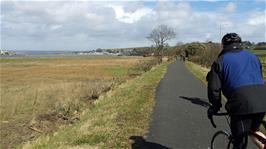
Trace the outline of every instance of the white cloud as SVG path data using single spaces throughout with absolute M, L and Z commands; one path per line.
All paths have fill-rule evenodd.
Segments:
M 148 8 L 142 8 L 137 10 L 133 12 L 125 12 L 124 8 L 122 7 L 124 6 L 114 5 L 109 5 L 109 7 L 110 7 L 115 11 L 116 17 L 117 20 L 125 23 L 134 23 L 138 21 L 144 16 L 149 14 L 152 13 L 152 10 Z
M 250 17 L 248 20 L 248 24 L 254 26 L 256 26 L 265 25 L 266 19 L 266 12 L 262 13 L 258 13 L 254 12 Z
M 236 14 L 236 7 L 234 3 L 228 5 L 216 11 L 198 11 L 194 10 L 190 3 L 185 1 L 176 2 L 172 1 L 158 1 L 152 6 L 146 6 L 143 2 L 135 1 L 124 2 L 120 1 L 111 2 L 79 1 L 62 1 L 50 2 L 44 1 L 40 2 L 26 1 L 21 2 L 15 1 L 5 1 L 0 3 L 2 8 L 1 19 L 1 36 L 2 46 L 6 49 L 28 49 L 51 50 L 91 50 L 99 47 L 102 48 L 128 47 L 137 46 L 148 46 L 152 44 L 145 38 L 156 25 L 165 24 L 174 28 L 177 33 L 177 38 L 171 41 L 174 45 L 178 41 L 188 42 L 195 41 L 207 41 L 205 40 L 219 41 L 219 27 L 222 26 L 222 33 L 231 32 L 236 32 L 243 36 L 245 40 L 260 41 L 265 39 L 265 11 L 261 12 L 259 10 L 248 11 L 242 14 Z M 232 13 L 225 13 L 225 8 L 228 8 L 228 12 Z
M 232 2 L 231 2 L 227 4 L 226 9 L 225 7 L 226 12 L 232 13 L 236 11 L 236 5 Z
M 62 27 L 62 25 L 53 25 L 49 28 L 52 30 L 56 30 Z

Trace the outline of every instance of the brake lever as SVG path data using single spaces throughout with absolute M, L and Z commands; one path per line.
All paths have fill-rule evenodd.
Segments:
M 214 114 L 212 113 L 208 113 L 208 117 L 210 120 L 213 127 L 216 128 L 216 124 L 215 124 L 213 119 L 213 115 L 218 116 L 225 116 L 230 114 L 226 113 L 218 113 Z

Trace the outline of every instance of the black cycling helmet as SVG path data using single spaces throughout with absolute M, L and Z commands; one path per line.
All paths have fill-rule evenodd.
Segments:
M 235 33 L 227 33 L 227 34 L 223 36 L 222 40 L 222 44 L 224 45 L 228 45 L 232 43 L 241 43 L 241 39 L 239 35 Z

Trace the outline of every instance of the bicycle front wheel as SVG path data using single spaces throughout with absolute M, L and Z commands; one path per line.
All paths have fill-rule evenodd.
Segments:
M 230 146 L 232 149 L 232 144 L 231 135 L 225 131 L 224 131 L 220 130 L 222 131 L 217 131 L 213 136 L 211 142 L 211 149 L 230 149 Z

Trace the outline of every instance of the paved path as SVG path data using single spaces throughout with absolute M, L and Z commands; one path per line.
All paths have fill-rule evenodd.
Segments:
M 187 69 L 183 63 L 178 61 L 173 63 L 168 66 L 168 70 L 164 77 L 161 81 L 157 89 L 156 96 L 156 104 L 154 110 L 150 127 L 149 133 L 145 141 L 149 144 L 149 148 L 155 148 L 192 149 L 206 149 L 209 147 L 211 138 L 215 130 L 211 125 L 206 115 L 206 112 L 208 105 L 206 85 L 196 78 Z M 224 117 L 214 118 L 219 129 L 228 129 L 225 118 Z

